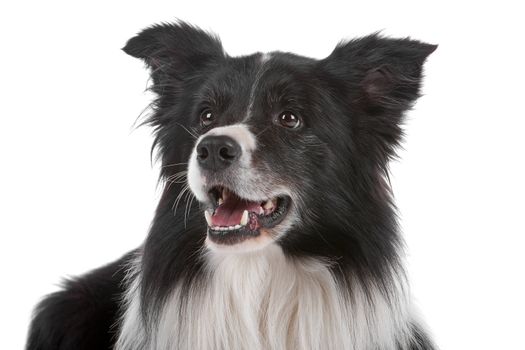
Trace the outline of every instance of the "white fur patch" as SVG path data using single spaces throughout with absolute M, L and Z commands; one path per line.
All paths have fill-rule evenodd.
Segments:
M 243 154 L 248 154 L 255 150 L 256 146 L 256 141 L 255 137 L 249 129 L 247 125 L 241 124 L 235 124 L 231 125 L 213 128 L 200 138 L 201 139 L 206 136 L 215 136 L 219 135 L 224 136 L 228 136 L 235 140 L 241 147 Z
M 250 118 L 252 114 L 253 104 L 254 103 L 256 90 L 259 85 L 259 82 L 262 76 L 265 71 L 265 65 L 272 57 L 271 53 L 263 53 L 259 60 L 259 67 L 256 74 L 255 78 L 250 90 L 250 95 L 249 99 L 248 106 L 243 122 L 246 122 Z
M 128 292 L 127 307 L 116 349 L 120 350 L 217 349 L 335 349 L 366 350 L 370 349 L 393 350 L 405 345 L 409 339 L 408 331 L 411 318 L 409 303 L 403 281 L 394 287 L 388 299 L 377 287 L 369 286 L 368 295 L 357 281 L 351 285 L 352 292 L 345 291 L 331 273 L 328 262 L 312 259 L 297 260 L 285 257 L 280 247 L 273 244 L 263 250 L 246 254 L 224 254 L 207 251 L 207 276 L 191 286 L 187 298 L 181 299 L 181 285 L 177 286 L 166 302 L 156 323 L 145 328 L 138 308 L 140 295 L 137 288 L 140 281 L 140 276 L 133 282 Z

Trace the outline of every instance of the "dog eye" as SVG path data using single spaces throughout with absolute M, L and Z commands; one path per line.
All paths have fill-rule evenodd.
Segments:
M 287 111 L 285 111 L 280 114 L 278 118 L 280 125 L 289 128 L 298 128 L 301 124 L 301 119 L 297 116 L 291 112 Z
M 208 126 L 212 124 L 215 119 L 214 115 L 213 114 L 210 110 L 204 110 L 201 114 L 200 119 L 201 125 L 204 126 Z

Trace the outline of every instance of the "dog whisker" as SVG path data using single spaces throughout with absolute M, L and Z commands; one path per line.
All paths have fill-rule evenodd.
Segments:
M 192 204 L 195 197 L 191 191 L 188 191 L 188 193 L 186 196 L 186 208 L 184 216 L 184 223 L 185 229 L 187 226 L 187 219 L 189 216 L 191 209 Z
M 175 123 L 182 128 L 190 135 L 195 139 L 198 139 L 199 138 L 199 134 L 198 136 L 194 131 L 193 133 L 189 130 L 183 125 L 179 123 Z
M 255 135 L 258 137 L 266 131 L 270 129 L 271 127 L 272 126 L 268 126 L 266 127 L 261 131 L 257 134 Z
M 161 167 L 163 168 L 176 166 L 183 165 L 188 165 L 188 162 L 181 162 L 180 163 L 176 163 L 168 164 Z
M 174 214 L 175 215 L 180 201 L 185 193 L 185 192 L 189 191 L 189 185 L 186 184 L 181 190 L 176 198 L 176 199 L 172 207 Z

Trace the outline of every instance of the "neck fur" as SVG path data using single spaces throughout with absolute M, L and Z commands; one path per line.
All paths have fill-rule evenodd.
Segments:
M 373 284 L 367 284 L 366 288 L 356 279 L 351 279 L 351 291 L 347 290 L 332 274 L 329 262 L 313 259 L 294 259 L 286 257 L 279 246 L 272 245 L 259 252 L 247 254 L 222 254 L 215 252 L 207 252 L 206 274 L 191 286 L 183 289 L 180 282 L 165 303 L 154 324 L 146 329 L 140 311 L 140 273 L 132 282 L 128 291 L 126 309 L 117 346 L 118 350 L 161 349 L 351 349 L 396 349 L 409 341 L 410 313 L 408 295 L 402 275 L 393 272 L 391 287 L 387 292 Z

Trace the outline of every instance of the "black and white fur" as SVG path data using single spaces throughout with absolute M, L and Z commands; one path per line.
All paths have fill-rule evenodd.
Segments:
M 279 349 L 426 350 L 435 349 L 413 307 L 402 262 L 403 250 L 387 175 L 388 165 L 402 137 L 402 117 L 419 95 L 423 63 L 436 46 L 409 39 L 389 39 L 376 34 L 340 43 L 328 57 L 318 60 L 281 52 L 230 58 L 224 51 L 218 37 L 182 22 L 152 26 L 128 41 L 123 51 L 144 61 L 151 71 L 153 91 L 157 96 L 147 123 L 154 126 L 164 188 L 149 235 L 142 246 L 113 263 L 66 283 L 62 290 L 45 298 L 37 307 L 29 333 L 27 349 Z M 283 220 L 258 238 L 231 245 L 218 244 L 210 240 L 203 212 L 209 205 L 208 188 L 218 184 L 229 187 L 244 199 L 256 201 L 286 194 L 292 202 Z M 222 172 L 204 173 L 196 160 L 196 145 L 209 135 L 226 135 L 239 144 L 243 153 L 234 165 Z M 301 121 L 300 127 L 292 129 L 281 126 L 278 119 L 283 111 L 292 111 Z M 213 111 L 214 124 L 205 126 L 201 122 L 202 110 Z

